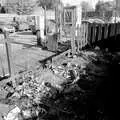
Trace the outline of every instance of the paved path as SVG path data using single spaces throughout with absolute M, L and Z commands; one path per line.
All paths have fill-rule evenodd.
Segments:
M 45 59 L 45 58 L 53 55 L 54 53 L 49 51 L 43 50 L 39 47 L 36 47 L 36 36 L 32 35 L 31 32 L 27 31 L 29 32 L 18 33 L 16 34 L 12 34 L 10 38 L 11 51 L 12 61 L 13 66 L 12 69 L 16 72 L 21 71 L 19 70 L 29 69 L 29 67 L 31 67 L 35 65 L 39 60 Z M 0 41 L 1 45 L 0 43 L 0 74 L 3 74 L 3 72 L 8 73 L 8 69 L 6 53 L 6 49 L 4 43 Z

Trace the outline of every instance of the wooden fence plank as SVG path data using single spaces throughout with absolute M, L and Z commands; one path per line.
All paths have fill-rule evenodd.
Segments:
M 12 58 L 11 49 L 11 44 L 8 42 L 9 34 L 8 32 L 4 32 L 5 40 L 4 38 L 5 42 L 6 50 L 8 65 L 9 74 L 11 77 L 14 73 L 14 67 Z
M 117 23 L 117 29 L 115 25 L 116 24 L 110 24 L 112 23 L 108 24 L 110 23 L 102 24 L 88 23 L 84 23 L 82 24 L 80 25 L 82 26 L 77 26 L 76 31 L 77 29 L 77 34 L 76 38 L 77 44 L 77 51 L 78 51 L 87 45 L 90 47 L 91 46 L 95 45 L 102 40 L 109 40 L 109 38 L 114 37 L 116 33 L 118 36 L 120 33 L 120 23 Z M 73 31 L 72 34 L 74 36 L 73 34 L 75 34 Z
M 81 42 L 80 35 L 81 37 L 80 27 L 81 26 L 77 25 L 77 34 L 76 38 L 77 44 L 77 52 L 79 52 L 81 48 L 80 47 L 80 40 Z
M 108 30 L 109 24 L 105 24 L 104 37 L 104 39 L 107 39 L 108 37 Z
M 91 34 L 92 30 L 91 32 L 91 26 L 92 26 L 89 22 L 88 27 L 88 45 L 90 46 L 91 45 L 90 40 L 91 42 Z
M 71 44 L 72 54 L 73 56 L 76 52 L 76 48 L 75 39 L 75 28 L 76 30 L 75 25 L 73 25 L 71 31 Z

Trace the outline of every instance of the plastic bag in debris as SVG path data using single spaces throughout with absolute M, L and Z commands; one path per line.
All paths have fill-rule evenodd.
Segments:
M 20 109 L 18 106 L 14 106 L 16 107 L 10 111 L 7 115 L 8 116 L 4 116 L 4 120 L 20 120 L 18 118 L 18 114 L 19 114 L 21 110 Z

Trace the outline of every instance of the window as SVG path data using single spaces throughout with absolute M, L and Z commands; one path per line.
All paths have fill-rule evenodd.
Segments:
M 70 9 L 66 9 L 68 10 L 65 10 L 64 14 L 64 18 L 65 24 L 72 24 L 72 10 Z
M 72 12 L 70 11 L 66 11 L 65 14 L 65 22 L 70 23 L 72 22 Z

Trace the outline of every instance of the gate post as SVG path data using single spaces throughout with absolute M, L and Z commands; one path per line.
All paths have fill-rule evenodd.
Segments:
M 7 56 L 8 68 L 9 76 L 12 76 L 14 72 L 12 70 L 13 67 L 12 62 L 11 50 L 11 46 L 9 42 L 8 41 L 9 33 L 6 31 L 4 31 L 5 43 L 6 52 Z
M 76 53 L 76 49 L 75 36 L 75 24 L 73 24 L 71 31 L 71 36 L 72 34 L 71 39 L 71 45 L 72 55 L 75 55 Z

